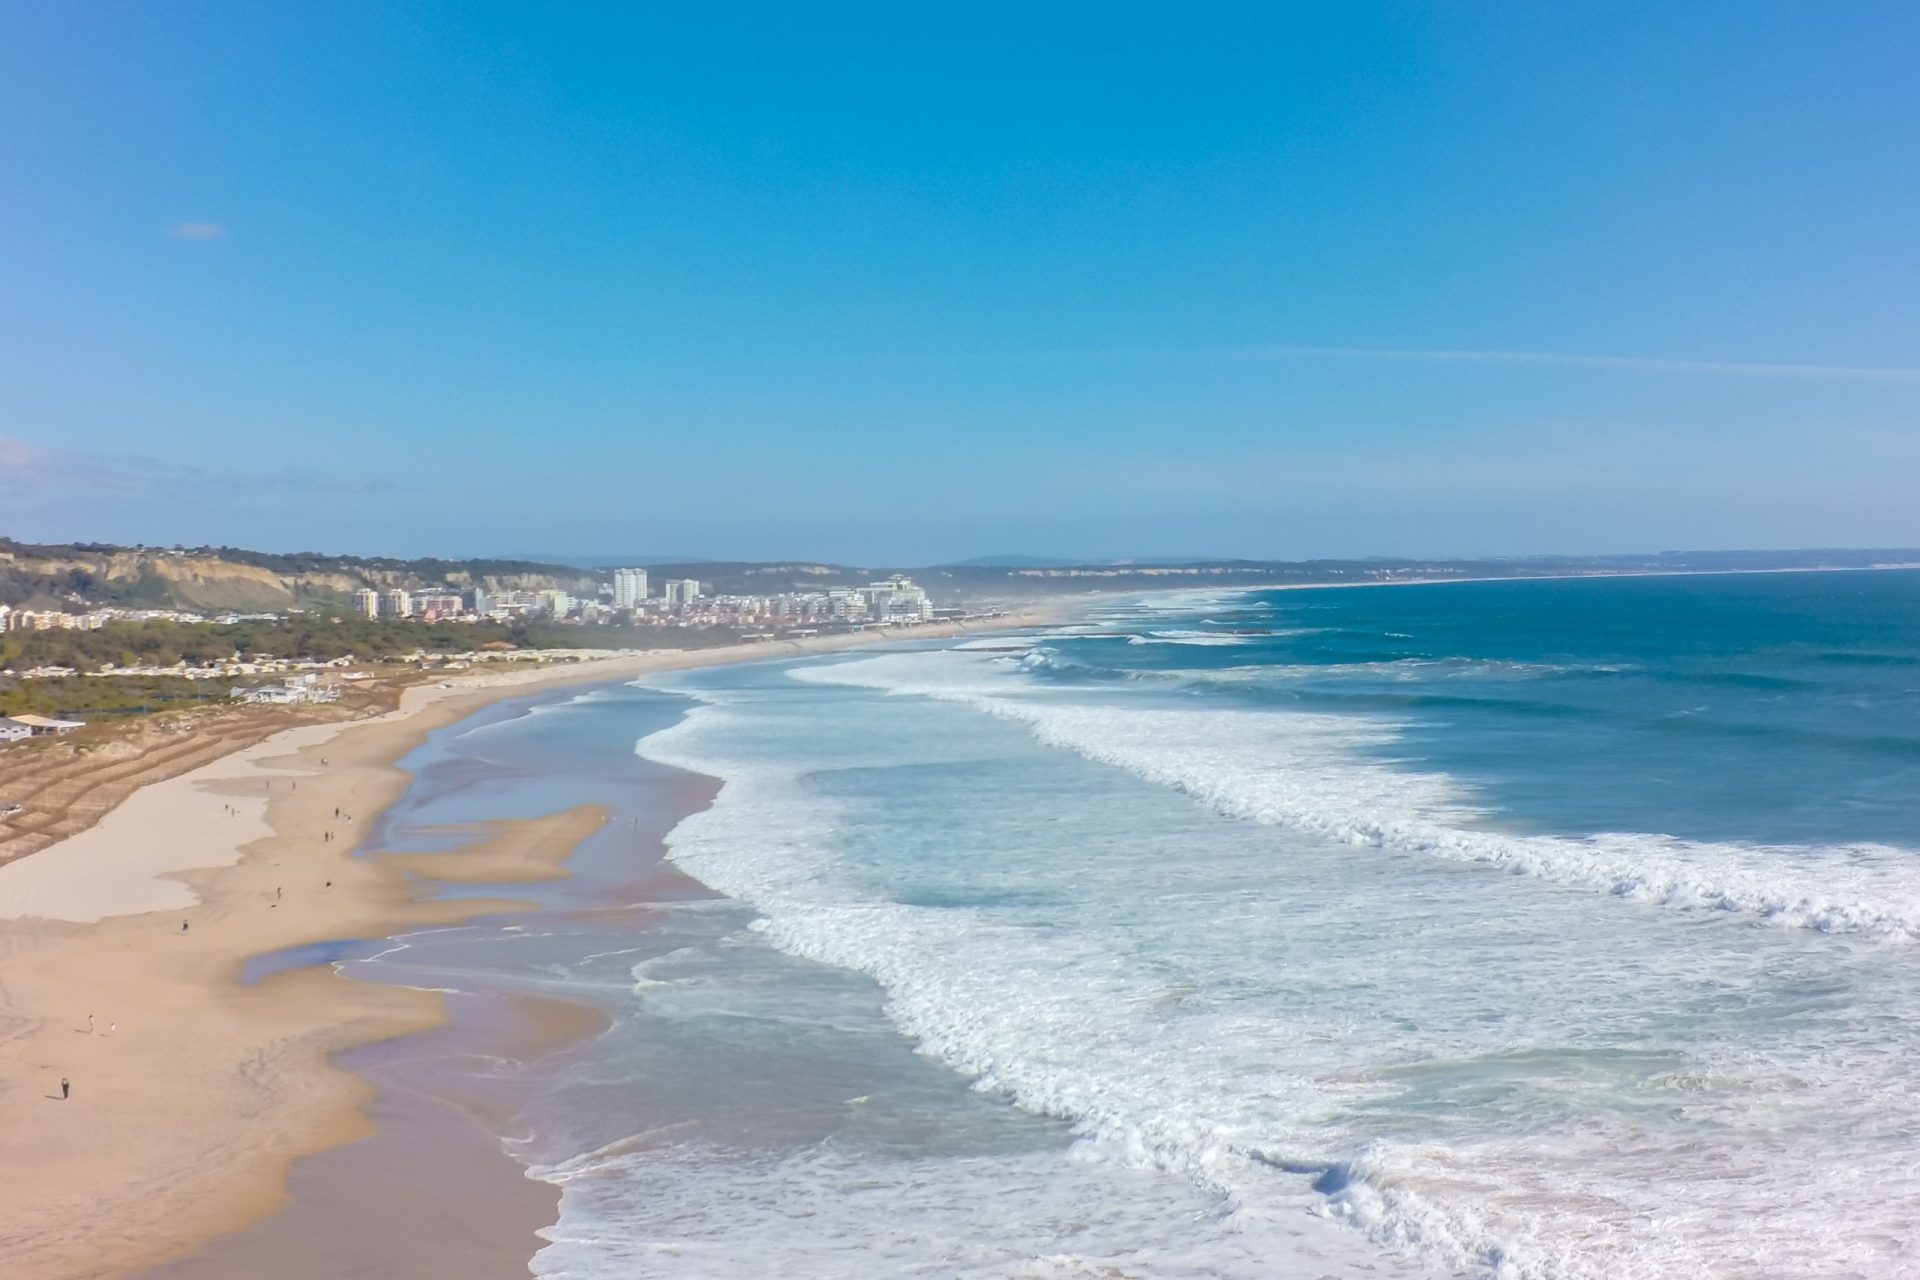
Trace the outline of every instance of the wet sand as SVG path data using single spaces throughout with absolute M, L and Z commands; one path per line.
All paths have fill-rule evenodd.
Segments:
M 501 1148 L 498 1132 L 511 1116 L 512 1096 L 488 1089 L 448 1065 L 470 1055 L 526 1064 L 602 1028 L 597 1014 L 562 1002 L 454 998 L 445 1027 L 349 1051 L 337 1060 L 379 1089 L 366 1111 L 374 1132 L 358 1141 L 296 1161 L 288 1175 L 289 1203 L 279 1211 L 186 1257 L 146 1273 L 146 1280 L 226 1280 L 269 1275 L 280 1280 L 524 1280 L 538 1230 L 555 1220 L 559 1189 L 527 1178 Z
M 348 1050 L 334 1059 L 378 1090 L 365 1110 L 373 1130 L 362 1139 L 298 1159 L 287 1173 L 288 1204 L 166 1266 L 140 1273 L 140 1280 L 221 1280 L 268 1275 L 287 1280 L 524 1280 L 539 1236 L 557 1217 L 559 1188 L 530 1178 L 501 1144 L 515 1132 L 527 1070 L 606 1028 L 600 1012 L 578 1004 L 497 993 L 465 992 L 445 996 L 447 1022 L 433 1029 Z M 386 855 L 385 860 L 441 883 L 492 873 L 524 880 L 558 876 L 555 841 L 566 834 L 538 820 L 510 820 L 465 828 L 466 834 L 500 833 L 453 853 Z M 629 850 L 633 875 L 609 890 L 609 897 L 649 903 L 712 895 L 663 861 L 665 836 L 681 818 L 711 803 L 718 784 L 690 774 L 666 802 L 649 808 Z M 624 907 L 603 909 L 634 929 L 644 928 L 647 914 Z M 546 855 L 515 867 L 510 846 L 536 851 L 545 845 Z M 538 911 L 498 916 L 500 927 L 537 921 Z M 460 864 L 448 877 L 438 877 L 448 859 Z

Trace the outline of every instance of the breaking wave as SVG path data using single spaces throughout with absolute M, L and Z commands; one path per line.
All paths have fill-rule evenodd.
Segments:
M 793 671 L 794 678 L 964 703 L 993 716 L 1026 724 L 1040 740 L 1184 792 L 1227 816 L 1286 827 L 1337 842 L 1484 866 L 1611 894 L 1633 902 L 1692 911 L 1725 911 L 1782 926 L 1903 941 L 1920 938 L 1920 854 L 1886 845 L 1773 846 L 1691 841 L 1654 833 L 1614 832 L 1582 836 L 1512 834 L 1485 829 L 1486 810 L 1454 778 L 1383 761 L 1403 726 L 1386 719 L 1274 711 L 1112 706 L 1031 696 L 1020 689 L 1017 674 L 941 653 L 891 655 Z

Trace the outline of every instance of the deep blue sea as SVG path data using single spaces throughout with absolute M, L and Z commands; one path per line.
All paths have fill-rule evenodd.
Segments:
M 820 659 L 681 673 L 460 729 L 434 750 L 485 754 L 572 797 L 574 759 L 600 795 L 684 768 L 723 780 L 718 800 L 668 836 L 676 865 L 725 897 L 645 903 L 646 925 L 556 924 L 527 980 L 601 1003 L 614 1029 L 546 1072 L 515 1152 L 565 1193 L 540 1276 L 629 1277 L 1903 1277 L 1920 1273 L 1920 573 L 1893 571 L 1486 583 L 1165 595 L 1094 605 L 1076 626 Z

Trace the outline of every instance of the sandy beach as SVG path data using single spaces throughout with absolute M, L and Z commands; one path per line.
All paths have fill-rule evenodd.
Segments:
M 633 654 L 578 665 L 482 675 L 408 690 L 397 710 L 366 721 L 298 727 L 135 793 L 90 829 L 0 868 L 0 1069 L 7 1115 L 0 1140 L 0 1273 L 35 1280 L 136 1275 L 184 1258 L 159 1274 L 200 1277 L 261 1275 L 264 1257 L 306 1256 L 312 1269 L 274 1266 L 275 1275 L 357 1275 L 326 1263 L 329 1194 L 428 1149 L 453 1173 L 414 1207 L 475 1248 L 459 1263 L 462 1276 L 522 1275 L 556 1195 L 431 1107 L 381 1100 L 366 1075 L 340 1065 L 376 1065 L 383 1046 L 411 1044 L 448 1021 L 437 993 L 346 980 L 321 963 L 240 982 L 248 958 L 304 944 L 381 936 L 521 907 L 512 886 L 564 874 L 561 863 L 604 818 L 590 806 L 534 819 L 488 823 L 452 854 L 354 856 L 370 820 L 405 791 L 410 776 L 393 763 L 435 730 L 497 700 L 557 685 L 605 682 L 665 669 L 825 652 L 879 640 L 922 638 L 1047 621 L 1041 608 L 990 623 L 683 652 Z M 502 1051 L 526 1053 L 592 1029 L 565 1008 L 527 1006 L 480 1029 Z M 289 1205 L 288 1172 L 296 1160 L 364 1139 L 344 1164 L 302 1179 L 299 1213 L 274 1215 L 277 1232 L 228 1253 L 203 1248 Z M 450 880 L 501 885 L 498 894 L 434 900 L 434 886 Z M 383 1276 L 426 1275 L 430 1259 L 395 1258 Z M 381 1211 L 380 1197 L 361 1196 L 360 1222 Z

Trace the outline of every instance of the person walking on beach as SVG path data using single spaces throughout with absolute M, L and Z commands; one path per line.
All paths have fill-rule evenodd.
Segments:
M 188 932 L 189 925 L 188 922 L 183 920 L 181 931 L 184 934 Z
M 62 1101 L 70 1099 L 70 1082 L 66 1077 L 62 1077 L 60 1084 L 61 1092 Z
M 87 1017 L 88 1028 L 87 1029 L 89 1034 L 95 1033 L 95 1017 L 90 1013 Z

